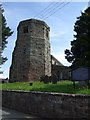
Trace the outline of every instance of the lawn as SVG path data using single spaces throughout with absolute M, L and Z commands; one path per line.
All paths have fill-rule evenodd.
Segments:
M 0 84 L 0 89 L 7 90 L 19 90 L 34 91 L 49 92 L 51 92 L 63 93 L 78 94 L 86 94 L 90 95 L 90 88 L 89 90 L 87 86 L 85 87 L 79 87 L 77 82 L 76 84 L 76 89 L 73 88 L 73 83 L 70 81 L 59 81 L 61 82 L 57 82 L 57 84 L 51 84 L 53 83 L 45 84 L 42 82 L 33 82 L 33 85 L 31 86 L 30 87 L 29 82 L 22 82 L 8 83 Z

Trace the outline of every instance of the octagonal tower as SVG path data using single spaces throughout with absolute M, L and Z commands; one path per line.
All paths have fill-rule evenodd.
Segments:
M 41 76 L 46 75 L 51 76 L 51 59 L 50 48 L 49 35 L 50 29 L 48 25 L 43 21 L 38 20 L 34 19 L 28 19 L 30 20 L 21 21 L 17 29 L 17 37 L 16 44 L 14 50 L 12 54 L 12 64 L 10 68 L 10 73 L 9 78 L 10 82 L 24 81 L 34 81 L 39 80 Z

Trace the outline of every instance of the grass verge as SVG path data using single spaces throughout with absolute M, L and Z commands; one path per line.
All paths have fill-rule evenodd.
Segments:
M 77 82 L 76 84 L 76 89 L 73 88 L 73 83 L 70 81 L 59 81 L 61 82 L 57 82 L 57 84 L 51 84 L 53 83 L 45 84 L 42 82 L 33 82 L 33 85 L 31 86 L 30 87 L 29 82 L 22 82 L 8 83 L 0 84 L 0 89 L 5 90 L 20 90 L 33 91 L 48 92 L 52 92 L 63 93 L 78 94 L 86 94 L 90 95 L 90 88 L 89 90 L 87 86 L 85 87 L 79 87 Z

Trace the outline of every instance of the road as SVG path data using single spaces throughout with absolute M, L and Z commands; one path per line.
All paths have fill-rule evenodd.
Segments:
M 3 107 L 2 110 L 0 108 L 0 117 L 1 119 L 0 120 L 29 120 L 27 119 L 31 120 L 35 120 L 33 119 L 37 120 L 38 119 L 39 120 L 39 118 L 35 117 L 31 115 L 20 112 L 18 112 L 18 111 L 6 108 Z

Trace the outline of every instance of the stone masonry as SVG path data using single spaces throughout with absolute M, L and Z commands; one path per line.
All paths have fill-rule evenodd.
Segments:
M 50 48 L 49 37 L 49 33 L 50 29 L 47 24 L 43 21 L 32 19 L 28 19 L 30 20 L 21 21 L 17 29 L 17 38 L 16 43 L 12 56 L 12 64 L 10 68 L 10 73 L 9 78 L 10 82 L 25 81 L 34 81 L 39 80 L 41 76 L 46 75 L 51 76 L 51 59 Z
M 5 107 L 13 109 L 30 114 L 34 116 L 38 116 L 43 118 L 41 119 L 46 118 L 45 120 L 48 118 L 52 118 L 50 120 L 83 120 L 89 120 L 90 116 L 90 95 L 81 95 L 69 94 L 61 93 L 37 92 L 23 91 L 7 90 L 3 90 L 2 93 L 2 106 Z

